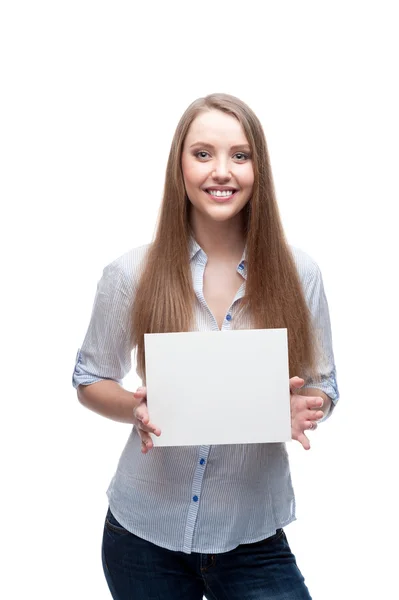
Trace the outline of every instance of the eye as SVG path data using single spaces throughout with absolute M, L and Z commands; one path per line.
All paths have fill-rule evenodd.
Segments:
M 197 151 L 195 154 L 196 157 L 202 159 L 206 159 L 209 155 L 210 154 L 206 151 Z
M 251 157 L 247 154 L 242 152 L 237 152 L 234 156 L 241 162 L 249 159 Z

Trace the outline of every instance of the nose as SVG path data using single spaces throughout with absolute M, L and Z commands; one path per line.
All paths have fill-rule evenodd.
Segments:
M 219 160 L 214 167 L 214 169 L 212 173 L 212 176 L 215 181 L 223 181 L 225 182 L 230 180 L 232 176 L 230 171 L 229 168 L 228 161 L 224 160 Z

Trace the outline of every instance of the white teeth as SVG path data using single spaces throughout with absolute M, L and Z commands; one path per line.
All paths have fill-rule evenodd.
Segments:
M 234 192 L 231 190 L 222 190 L 224 191 L 218 190 L 208 190 L 208 191 L 211 195 L 218 196 L 231 196 Z

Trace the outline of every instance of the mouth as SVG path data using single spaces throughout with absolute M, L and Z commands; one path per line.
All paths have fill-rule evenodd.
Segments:
M 234 188 L 226 189 L 219 189 L 209 188 L 205 190 L 205 191 L 212 199 L 218 202 L 225 202 L 233 198 L 238 191 L 238 190 Z

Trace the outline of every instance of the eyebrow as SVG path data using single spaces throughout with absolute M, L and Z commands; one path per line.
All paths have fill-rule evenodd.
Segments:
M 204 142 L 198 141 L 191 145 L 190 148 L 192 148 L 198 146 L 209 148 L 213 150 L 214 150 L 214 146 L 211 144 Z M 248 143 L 245 143 L 241 144 L 235 145 L 231 147 L 231 150 L 235 150 L 243 148 L 249 149 L 247 150 L 250 151 L 250 147 Z

